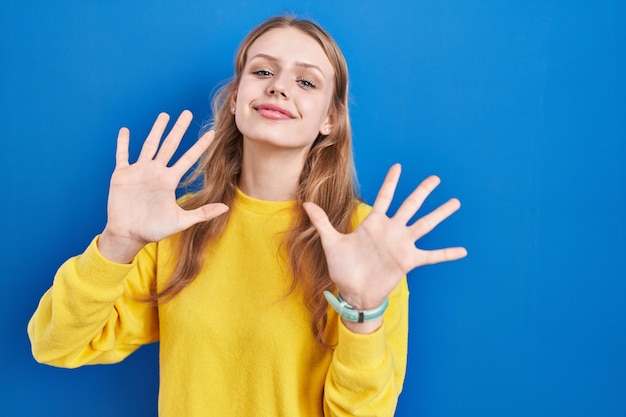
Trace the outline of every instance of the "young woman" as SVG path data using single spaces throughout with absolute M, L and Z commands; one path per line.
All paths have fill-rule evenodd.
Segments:
M 460 207 L 454 198 L 414 223 L 407 224 L 440 180 L 432 176 L 421 183 L 391 218 L 386 215 L 400 174 L 400 166 L 391 167 L 372 208 L 359 201 L 355 188 L 348 109 L 348 75 L 345 60 L 332 38 L 314 22 L 281 16 L 262 23 L 245 38 L 236 57 L 234 79 L 219 92 L 214 103 L 215 124 L 173 166 L 169 163 L 193 117 L 185 110 L 162 142 L 169 116 L 159 114 L 135 164 L 128 161 L 129 130 L 122 128 L 117 139 L 116 167 L 111 180 L 106 227 L 80 256 L 69 259 L 58 271 L 51 289 L 44 295 L 27 328 L 36 360 L 63 368 L 120 361 L 144 344 L 160 341 L 160 370 L 159 416 L 324 416 L 393 415 L 403 383 L 407 352 L 408 306 L 407 272 L 421 265 L 459 259 L 467 254 L 463 248 L 422 251 L 414 243 Z M 202 189 L 177 201 L 174 194 L 181 178 L 200 159 L 197 171 L 204 181 Z

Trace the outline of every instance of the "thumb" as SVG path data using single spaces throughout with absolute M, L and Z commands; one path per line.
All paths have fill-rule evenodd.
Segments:
M 184 230 L 195 224 L 202 222 L 211 220 L 216 217 L 227 212 L 230 208 L 228 206 L 222 203 L 213 203 L 202 206 L 196 209 L 184 211 L 179 223 L 182 229 Z
M 317 230 L 321 237 L 323 242 L 329 243 L 339 237 L 340 233 L 336 230 L 330 222 L 327 215 L 321 207 L 311 202 L 305 202 L 303 206 L 312 223 Z

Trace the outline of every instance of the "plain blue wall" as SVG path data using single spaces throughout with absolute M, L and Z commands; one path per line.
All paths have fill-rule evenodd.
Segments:
M 623 1 L 551 1 L 429 0 L 409 2 L 357 1 L 254 2 L 250 1 L 13 1 L 0 4 L 0 119 L 2 159 L 2 302 L 0 306 L 1 416 L 156 416 L 158 345 L 143 348 L 120 365 L 61 370 L 34 363 L 26 333 L 26 324 L 61 261 L 80 252 L 104 226 L 108 178 L 113 168 L 116 131 L 123 125 L 131 128 L 135 154 L 157 113 L 192 109 L 198 121 L 183 146 L 193 142 L 200 122 L 209 116 L 208 98 L 216 85 L 230 75 L 233 54 L 242 36 L 262 19 L 285 10 L 317 20 L 336 37 L 350 63 L 356 162 L 364 196 L 370 203 L 389 164 L 403 162 L 405 169 L 399 195 L 404 195 L 425 176 L 436 172 L 444 182 L 428 202 L 429 209 L 454 195 L 462 199 L 463 209 L 420 243 L 424 247 L 467 245 L 469 258 L 455 263 L 423 268 L 411 274 L 410 347 L 407 381 L 397 416 L 626 416 L 626 220 L 626 12 Z

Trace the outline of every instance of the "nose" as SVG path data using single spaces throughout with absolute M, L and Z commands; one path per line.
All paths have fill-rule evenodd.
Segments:
M 269 86 L 268 85 L 267 94 L 273 96 L 280 96 L 283 98 L 288 98 L 288 90 L 286 86 L 286 82 L 283 77 L 275 76 Z

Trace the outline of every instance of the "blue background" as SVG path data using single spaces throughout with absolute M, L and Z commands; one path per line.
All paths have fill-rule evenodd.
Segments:
M 182 146 L 189 147 L 209 112 L 209 97 L 215 86 L 231 75 L 232 55 L 247 31 L 266 17 L 286 10 L 316 20 L 332 33 L 344 51 L 351 70 L 351 106 L 357 167 L 364 197 L 371 202 L 387 168 L 396 161 L 405 165 L 398 197 L 405 196 L 426 175 L 437 173 L 444 181 L 428 201 L 426 211 L 454 195 L 464 203 L 461 211 L 419 243 L 426 248 L 465 244 L 470 256 L 459 262 L 422 268 L 411 274 L 410 347 L 406 385 L 399 402 L 397 416 L 626 416 L 626 220 L 626 32 L 626 3 L 617 0 L 579 1 L 348 1 L 258 2 L 244 1 L 21 1 L 3 1 L 0 6 L 0 123 L 2 142 L 2 296 L 0 307 L 2 416 L 156 416 L 158 345 L 144 347 L 121 364 L 65 370 L 37 364 L 31 357 L 25 326 L 58 266 L 68 257 L 80 253 L 105 224 L 108 180 L 113 167 L 116 132 L 122 125 L 131 128 L 134 156 L 158 112 L 194 111 L 196 121 Z

